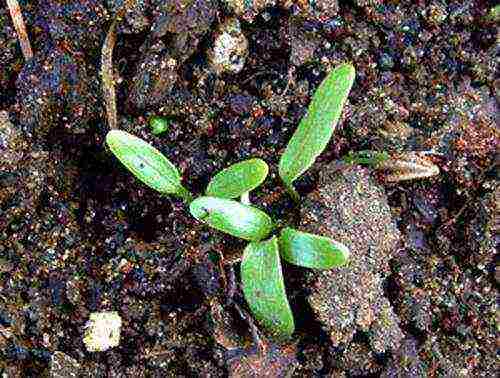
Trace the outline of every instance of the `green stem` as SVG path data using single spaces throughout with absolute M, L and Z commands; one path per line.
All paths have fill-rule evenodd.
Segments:
M 285 186 L 287 191 L 291 197 L 293 201 L 297 204 L 301 203 L 300 202 L 300 197 L 298 193 L 294 188 L 292 184 L 289 184 L 285 183 Z
M 189 205 L 193 200 L 193 196 L 192 193 L 185 188 L 181 186 L 180 187 L 177 193 L 176 193 L 179 197 L 183 199 L 184 202 Z
M 244 192 L 240 197 L 240 202 L 243 204 L 247 205 L 251 205 L 251 204 L 249 196 L 249 192 Z

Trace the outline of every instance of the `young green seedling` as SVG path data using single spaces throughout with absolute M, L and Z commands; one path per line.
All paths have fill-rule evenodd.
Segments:
M 279 174 L 292 197 L 297 201 L 299 197 L 292 184 L 295 180 L 307 170 L 326 147 L 341 116 L 342 110 L 354 81 L 355 75 L 355 68 L 350 64 L 343 64 L 331 72 L 321 84 L 314 94 L 306 116 L 302 119 L 290 140 L 279 162 Z
M 360 164 L 367 165 L 373 168 L 377 168 L 380 164 L 388 160 L 390 157 L 388 153 L 384 151 L 381 152 L 377 151 L 365 150 L 361 150 L 363 151 L 349 152 L 342 160 L 347 164 Z
M 244 296 L 252 312 L 261 325 L 278 339 L 287 339 L 294 331 L 294 322 L 286 294 L 281 265 L 281 258 L 290 263 L 307 268 L 324 269 L 345 265 L 348 261 L 349 251 L 344 245 L 328 238 L 298 231 L 288 227 L 284 228 L 279 235 L 264 241 L 273 231 L 275 227 L 270 217 L 264 212 L 249 204 L 248 193 L 258 187 L 265 179 L 269 170 L 267 164 L 262 159 L 250 159 L 233 165 L 218 173 L 210 182 L 206 190 L 206 196 L 192 200 L 192 196 L 181 184 L 181 177 L 175 166 L 155 148 L 141 139 L 122 131 L 112 130 L 107 134 L 106 141 L 111 150 L 124 165 L 142 182 L 161 193 L 178 195 L 190 204 L 190 213 L 197 219 L 218 230 L 251 242 L 244 250 L 241 265 L 241 277 Z M 291 183 L 310 167 L 326 146 L 333 132 L 354 79 L 354 69 L 351 65 L 345 64 L 334 70 L 325 80 L 314 95 L 307 116 L 303 119 L 288 145 L 280 161 L 279 172 L 284 183 L 294 198 L 298 196 Z M 233 199 L 240 197 L 242 202 Z
M 158 116 L 152 116 L 150 119 L 149 124 L 153 135 L 159 135 L 167 131 L 169 127 L 170 121 L 166 118 Z

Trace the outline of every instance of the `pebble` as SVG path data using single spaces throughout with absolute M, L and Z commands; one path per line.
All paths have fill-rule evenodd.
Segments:
M 90 314 L 90 318 L 86 325 L 86 331 L 83 340 L 86 347 L 89 352 L 104 351 L 119 345 L 120 341 L 120 335 L 122 322 L 121 318 L 117 312 L 95 312 Z
M 209 59 L 211 67 L 219 74 L 225 72 L 236 73 L 240 72 L 244 67 L 248 54 L 248 41 L 244 34 L 242 33 L 240 24 L 238 20 L 234 18 L 228 20 L 223 24 L 222 24 L 215 39 L 213 47 L 209 53 Z

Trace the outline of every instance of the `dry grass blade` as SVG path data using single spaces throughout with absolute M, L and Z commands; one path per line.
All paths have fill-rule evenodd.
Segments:
M 116 40 L 116 28 L 117 20 L 114 20 L 109 30 L 104 43 L 102 51 L 101 64 L 101 75 L 103 83 L 103 92 L 107 116 L 108 124 L 111 129 L 117 129 L 117 118 L 116 95 L 115 91 L 112 56 Z
M 427 157 L 416 152 L 407 152 L 392 156 L 387 160 L 381 162 L 377 165 L 377 169 L 381 169 L 386 171 L 384 178 L 386 182 L 397 182 L 417 179 L 426 178 L 439 175 L 440 171 L 439 168 L 426 158 Z
M 27 33 L 19 4 L 17 0 L 6 0 L 14 26 L 16 30 L 23 55 L 26 60 L 32 59 L 33 54 L 30 42 Z
M 118 129 L 117 114 L 115 84 L 113 70 L 113 52 L 117 37 L 116 30 L 117 25 L 128 9 L 130 9 L 136 2 L 136 0 L 126 0 L 124 5 L 117 13 L 115 19 L 111 25 L 106 37 L 102 50 L 101 63 L 101 75 L 103 83 L 103 94 L 105 102 L 108 124 L 111 129 Z

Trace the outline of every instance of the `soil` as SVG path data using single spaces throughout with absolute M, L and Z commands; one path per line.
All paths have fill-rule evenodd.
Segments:
M 412 377 L 416 376 L 489 377 L 496 374 L 496 292 L 500 278 L 496 257 L 499 192 L 496 169 L 499 136 L 496 126 L 499 81 L 496 74 L 498 21 L 490 14 L 494 1 L 284 1 L 138 0 L 119 24 L 114 59 L 119 127 L 152 143 L 181 169 L 185 186 L 201 195 L 213 174 L 233 163 L 256 156 L 270 164 L 270 175 L 262 187 L 251 193 L 251 202 L 279 221 L 344 240 L 354 257 L 351 269 L 317 273 L 284 264 L 284 277 L 297 328 L 289 344 L 276 344 L 253 325 L 238 283 L 238 258 L 246 244 L 195 222 L 181 201 L 157 194 L 133 178 L 102 143 L 108 130 L 100 77 L 101 47 L 123 0 L 19 0 L 35 57 L 25 63 L 7 7 L 0 5 L 0 370 L 5 377 L 281 376 L 312 377 Z M 349 60 L 356 67 L 356 80 L 334 137 L 313 168 L 296 183 L 305 204 L 295 207 L 276 176 L 279 157 L 307 107 L 314 90 L 332 67 Z M 424 151 L 440 169 L 439 177 L 385 184 L 383 174 L 366 168 L 342 169 L 337 162 L 349 152 L 370 149 L 390 152 Z M 82 338 L 91 312 L 117 311 L 122 319 L 120 345 L 103 352 L 88 352 Z M 239 20 L 234 48 L 213 50 L 224 33 L 224 25 L 234 25 Z M 168 131 L 154 136 L 147 121 L 156 114 L 171 119 Z M 228 54 L 222 65 L 214 60 L 221 54 Z

